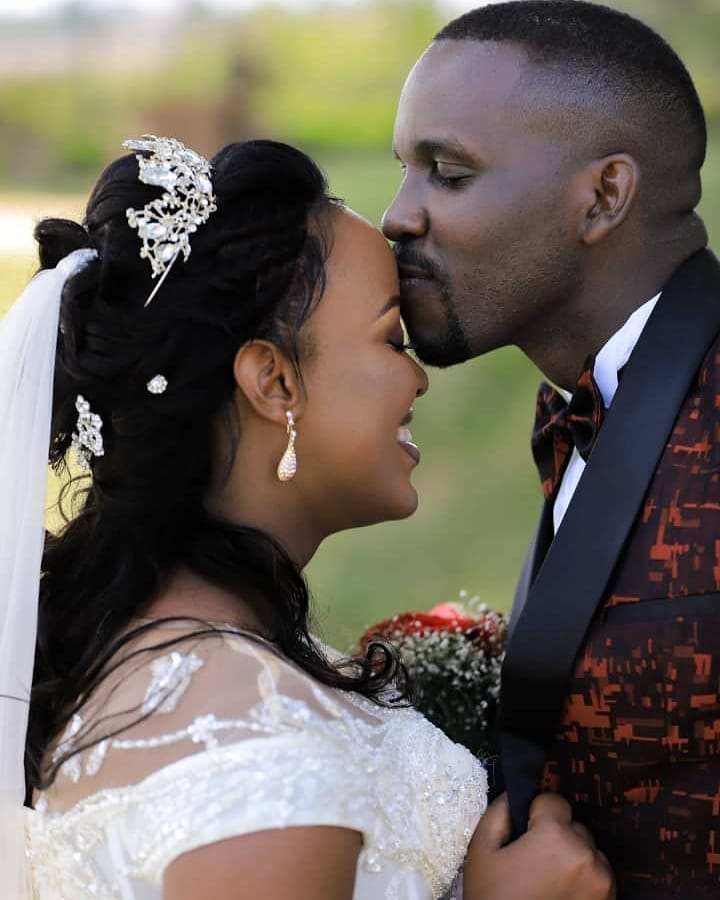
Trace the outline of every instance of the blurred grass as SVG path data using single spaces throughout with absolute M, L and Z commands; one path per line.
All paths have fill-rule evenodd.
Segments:
M 539 487 L 529 453 L 528 437 L 533 415 L 538 372 L 517 350 L 509 348 L 447 372 L 431 372 L 432 389 L 418 405 L 413 432 L 423 451 L 423 461 L 414 478 L 421 500 L 419 512 L 407 522 L 385 524 L 333 536 L 320 551 L 307 572 L 315 595 L 318 622 L 325 637 L 337 646 L 348 647 L 367 624 L 401 609 L 428 607 L 441 600 L 453 599 L 463 587 L 499 609 L 507 609 L 540 502 Z M 333 191 L 376 223 L 396 189 L 398 170 L 389 153 L 325 155 L 319 159 L 329 175 Z M 705 198 L 701 207 L 717 247 L 720 242 L 720 133 L 714 133 L 705 174 Z M 0 311 L 4 310 L 31 274 L 35 264 L 28 256 L 0 257 Z M 83 201 L 76 195 L 45 197 L 0 195 L 0 203 L 21 202 L 35 213 L 78 215 Z

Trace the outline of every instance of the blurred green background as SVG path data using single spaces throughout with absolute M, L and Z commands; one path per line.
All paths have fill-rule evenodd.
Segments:
M 395 106 L 406 73 L 439 26 L 474 3 L 370 0 L 332 5 L 292 1 L 256 6 L 251 0 L 173 3 L 153 14 L 99 0 L 46 5 L 31 15 L 32 2 L 3 1 L 0 19 L 0 312 L 7 308 L 33 270 L 32 223 L 39 215 L 80 215 L 85 197 L 104 162 L 118 155 L 121 139 L 148 131 L 175 135 L 208 154 L 229 141 L 254 136 L 273 136 L 300 145 L 318 159 L 328 173 L 333 190 L 376 223 L 397 187 L 398 171 L 389 149 Z M 309 570 L 320 632 L 337 646 L 348 647 L 366 625 L 397 610 L 426 608 L 465 589 L 498 609 L 507 609 L 541 499 L 528 445 L 538 373 L 518 351 L 507 349 L 449 372 L 433 372 L 431 393 L 418 406 L 413 432 L 425 455 L 414 480 L 422 500 L 414 519 L 336 535 L 324 545 Z M 698 85 L 711 125 L 711 148 L 705 171 L 704 215 L 716 244 L 720 229 L 720 0 L 619 0 L 612 5 L 639 16 L 662 32 L 684 57 Z

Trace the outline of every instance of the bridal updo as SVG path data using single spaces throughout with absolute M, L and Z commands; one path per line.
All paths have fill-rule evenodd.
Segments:
M 383 690 L 399 674 L 395 656 L 384 646 L 371 647 L 367 656 L 342 666 L 330 662 L 309 635 L 309 593 L 301 574 L 282 547 L 265 533 L 213 519 L 202 505 L 213 473 L 214 429 L 223 421 L 234 447 L 241 439 L 231 406 L 235 388 L 232 363 L 239 346 L 254 338 L 276 342 L 299 368 L 305 351 L 298 333 L 322 295 L 332 238 L 330 213 L 337 205 L 319 168 L 300 151 L 273 141 L 254 141 L 226 146 L 212 161 L 217 210 L 192 236 L 189 261 L 178 260 L 150 306 L 143 307 L 154 285 L 148 261 L 140 257 L 141 240 L 126 220 L 127 207 L 138 209 L 159 196 L 158 188 L 140 183 L 135 155 L 116 160 L 103 172 L 89 199 L 84 225 L 61 219 L 44 219 L 36 228 L 41 268 L 50 268 L 72 251 L 85 247 L 97 249 L 98 257 L 66 284 L 62 299 L 54 391 L 50 462 L 65 479 L 60 508 L 74 507 L 59 535 L 47 534 L 40 594 L 38 636 L 26 758 L 28 788 L 47 789 L 65 758 L 58 759 L 49 774 L 40 769 L 48 745 L 101 680 L 112 656 L 150 625 L 129 629 L 168 574 L 180 564 L 236 594 L 249 585 L 270 602 L 256 611 L 281 651 L 323 684 L 358 692 L 379 701 Z M 67 478 L 66 459 L 77 420 L 75 401 L 81 393 L 102 418 L 105 455 L 92 461 L 92 478 Z M 168 390 L 157 396 L 145 386 L 158 373 L 168 378 Z

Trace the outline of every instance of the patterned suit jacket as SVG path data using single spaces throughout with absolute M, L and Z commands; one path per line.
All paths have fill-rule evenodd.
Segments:
M 720 898 L 720 338 L 715 337 L 679 410 L 642 503 L 581 646 L 567 688 L 559 731 L 548 752 L 541 786 L 562 792 L 572 803 L 577 817 L 591 829 L 601 849 L 608 855 L 618 878 L 619 900 Z M 632 423 L 627 423 L 626 440 L 633 442 Z M 658 397 L 648 396 L 647 403 L 658 403 Z
M 557 743 L 551 748 L 544 778 L 545 787 L 563 792 L 574 804 L 578 817 L 591 828 L 616 869 L 623 897 L 720 897 L 720 341 L 716 341 L 705 359 L 676 422 L 628 542 L 610 582 L 609 589 L 575 666 Z

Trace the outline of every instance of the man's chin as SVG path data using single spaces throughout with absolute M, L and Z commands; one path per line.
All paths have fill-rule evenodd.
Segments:
M 421 362 L 426 365 L 438 368 L 446 368 L 465 362 L 474 356 L 452 302 L 450 292 L 442 289 L 441 284 L 433 279 L 401 281 L 401 310 L 413 349 Z M 409 284 L 413 290 L 407 290 Z
M 477 355 L 472 350 L 459 323 L 451 316 L 446 323 L 445 334 L 439 334 L 436 330 L 431 334 L 424 334 L 418 329 L 409 328 L 409 334 L 413 349 L 418 358 L 423 364 L 438 368 L 446 368 L 463 363 Z

